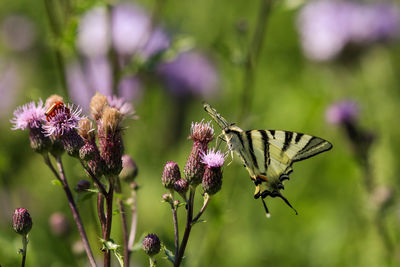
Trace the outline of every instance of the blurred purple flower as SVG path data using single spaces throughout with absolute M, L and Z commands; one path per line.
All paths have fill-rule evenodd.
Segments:
M 16 130 L 19 129 L 24 130 L 28 128 L 31 129 L 36 128 L 40 128 L 45 120 L 45 109 L 43 105 L 43 101 L 40 99 L 37 106 L 35 102 L 31 102 L 22 106 L 19 106 L 14 112 L 14 118 L 9 121 L 13 124 L 12 130 Z
M 113 80 L 111 67 L 109 62 L 106 57 L 100 57 L 89 59 L 86 63 L 85 68 L 88 82 L 90 86 L 94 92 L 98 92 L 104 95 L 112 95 L 112 80 Z
M 151 20 L 148 14 L 138 6 L 128 3 L 123 3 L 115 6 L 112 11 L 112 25 L 111 23 L 113 45 L 118 53 L 122 55 L 130 55 L 143 46 L 146 42 L 150 35 L 151 25 Z
M 18 52 L 22 52 L 27 50 L 32 47 L 35 41 L 36 37 L 36 33 L 35 28 L 32 21 L 26 17 L 21 15 L 9 15 L 2 21 L 1 26 L 1 34 L 3 42 L 8 49 Z
M 4 63 L 0 61 L 0 117 L 5 116 L 9 116 L 9 112 L 14 108 L 16 99 L 19 92 L 21 88 L 23 77 L 20 76 L 17 67 L 13 64 Z
M 203 55 L 197 52 L 191 51 L 189 52 L 185 52 L 181 54 L 173 61 L 160 64 L 157 69 L 158 73 L 165 82 L 167 87 L 173 94 L 180 95 L 190 95 L 207 96 L 216 92 L 218 85 L 218 75 L 215 66 Z
M 319 61 L 326 61 L 334 58 L 341 53 L 346 46 L 351 44 L 359 46 L 363 46 L 375 42 L 387 41 L 397 38 L 400 33 L 400 13 L 398 7 L 393 4 L 388 3 L 384 4 L 364 4 L 348 1 L 332 1 L 322 0 L 322 1 L 310 1 L 301 11 L 298 18 L 298 29 L 300 34 L 303 51 L 308 59 Z
M 111 96 L 107 96 L 107 100 L 110 107 L 115 108 L 125 117 L 130 117 L 137 118 L 132 116 L 135 112 L 131 103 L 127 102 L 123 97 Z
M 143 48 L 142 48 L 140 52 L 141 56 L 145 59 L 147 59 L 160 52 L 169 48 L 171 42 L 169 37 L 165 31 L 161 28 L 157 28 L 153 30 L 153 31 Z
M 136 101 L 141 98 L 142 89 L 142 85 L 140 80 L 136 77 L 124 77 L 120 82 L 118 86 L 118 91 L 119 95 L 128 101 Z
M 78 28 L 77 46 L 80 52 L 84 55 L 88 57 L 94 57 L 103 56 L 107 54 L 110 46 L 110 32 L 109 25 L 106 8 L 102 7 L 95 7 L 84 14 L 80 22 L 79 29 Z
M 338 102 L 337 102 L 328 107 L 326 111 L 326 119 L 328 123 L 333 124 L 340 124 L 354 121 L 358 118 L 359 112 L 359 108 L 357 104 L 353 101 L 349 100 L 343 100 Z
M 78 129 L 78 123 L 81 118 L 81 114 L 82 110 L 79 108 L 72 105 L 68 104 L 68 106 L 57 110 L 56 109 L 55 116 L 51 118 L 47 124 L 43 126 L 46 136 L 61 136 L 68 132 L 72 130 Z
M 73 62 L 68 64 L 66 70 L 66 74 L 69 93 L 71 98 L 72 102 L 80 106 L 85 108 L 85 112 L 89 110 L 89 105 L 91 97 L 96 93 L 88 85 L 87 77 L 84 70 L 81 65 L 77 62 Z
M 210 168 L 218 168 L 223 166 L 225 158 L 224 154 L 219 151 L 215 151 L 215 149 L 210 149 L 206 152 L 208 153 L 202 153 L 201 158 L 202 158 L 202 162 Z

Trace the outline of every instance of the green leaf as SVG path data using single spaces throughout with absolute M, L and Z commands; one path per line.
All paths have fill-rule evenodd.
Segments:
M 91 189 L 93 188 L 91 188 L 86 190 L 88 192 L 96 193 L 100 193 L 100 191 L 96 188 Z
M 111 239 L 107 241 L 103 239 L 100 238 L 100 242 L 101 241 L 103 246 L 102 246 L 101 250 L 108 250 L 112 252 L 117 259 L 121 267 L 125 266 L 124 265 L 123 257 L 119 251 L 120 245 L 117 244 Z
M 168 260 L 173 263 L 175 262 L 175 256 L 172 251 L 171 251 L 164 245 L 162 245 L 162 250 L 164 250 L 164 252 Z
M 79 192 L 77 195 L 76 201 L 77 203 L 81 203 L 89 199 L 93 196 L 96 195 L 92 192 Z
M 62 187 L 62 185 L 61 181 L 57 179 L 53 179 L 52 181 L 51 179 L 51 182 L 53 185 Z
M 193 225 L 197 223 L 203 223 L 207 222 L 207 221 L 203 219 L 198 219 L 200 220 L 193 221 L 192 224 Z
M 138 251 L 142 249 L 142 243 L 146 235 L 147 234 L 143 233 L 140 238 L 138 242 L 134 244 L 133 248 L 132 246 L 132 251 Z

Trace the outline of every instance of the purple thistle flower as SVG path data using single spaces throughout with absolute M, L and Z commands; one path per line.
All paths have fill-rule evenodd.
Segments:
M 211 121 L 205 123 L 203 120 L 199 122 L 192 122 L 191 127 L 191 133 L 189 137 L 191 139 L 195 141 L 202 142 L 207 144 L 211 141 L 212 141 L 214 134 L 214 130 L 212 126 L 211 125 Z
M 45 113 L 45 109 L 43 105 L 43 101 L 40 99 L 37 105 L 33 102 L 18 107 L 14 112 L 14 118 L 9 121 L 14 124 L 11 130 L 15 130 L 19 129 L 24 130 L 28 128 L 31 129 L 36 128 L 41 128 L 42 124 L 46 120 Z
M 172 93 L 179 96 L 191 95 L 202 96 L 209 96 L 216 92 L 218 85 L 218 77 L 216 68 L 205 56 L 197 52 L 191 51 L 180 54 L 175 60 L 161 64 L 157 68 L 158 73 L 165 82 L 167 87 L 170 91 Z
M 328 107 L 328 108 L 325 115 L 327 122 L 331 124 L 339 124 L 346 123 L 354 121 L 358 118 L 359 112 L 359 108 L 357 104 L 353 101 L 349 100 L 344 100 L 337 102 Z
M 202 153 L 201 158 L 201 162 L 203 163 L 210 168 L 219 168 L 223 166 L 225 158 L 225 155 L 219 151 L 215 151 L 214 147 L 213 149 L 208 149 L 207 153 Z
M 49 122 L 45 125 L 43 127 L 46 136 L 61 136 L 68 132 L 72 130 L 78 129 L 78 124 L 81 117 L 81 112 L 82 112 L 81 108 L 68 104 L 68 106 L 55 111 L 55 116 L 50 118 Z
M 158 53 L 167 49 L 170 47 L 170 39 L 167 33 L 161 28 L 157 28 L 155 29 L 154 29 L 150 36 L 145 45 L 141 50 L 140 53 L 143 58 L 146 59 L 150 58 Z
M 124 97 L 111 96 L 107 96 L 107 100 L 110 107 L 117 109 L 125 118 L 129 117 L 134 118 L 136 119 L 137 117 L 132 115 L 136 112 L 135 111 L 131 103 L 127 102 Z

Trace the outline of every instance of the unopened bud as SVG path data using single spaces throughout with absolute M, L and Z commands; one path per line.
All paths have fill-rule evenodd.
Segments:
M 154 255 L 158 254 L 161 248 L 161 243 L 157 235 L 155 234 L 148 234 L 144 239 L 142 243 L 142 247 L 145 253 L 150 256 L 154 256 Z
M 83 179 L 79 181 L 78 181 L 77 185 L 75 187 L 75 191 L 78 192 L 84 192 L 88 189 L 89 189 L 91 185 L 90 181 Z
M 178 164 L 176 162 L 170 161 L 169 162 L 168 161 L 164 167 L 164 168 L 162 176 L 162 183 L 165 188 L 169 189 L 173 189 L 175 181 L 179 180 L 181 177 L 181 176 Z
M 28 211 L 24 208 L 19 208 L 14 211 L 14 213 L 12 221 L 13 228 L 15 232 L 21 235 L 27 235 L 31 229 L 33 224 L 32 221 L 31 217 Z

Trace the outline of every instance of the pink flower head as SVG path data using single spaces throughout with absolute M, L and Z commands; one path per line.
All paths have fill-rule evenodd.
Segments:
M 18 107 L 14 112 L 14 118 L 9 121 L 13 124 L 12 130 L 15 130 L 19 129 L 24 130 L 27 128 L 40 128 L 45 120 L 45 109 L 43 105 L 43 101 L 40 99 L 37 105 L 33 102 Z
M 202 153 L 201 158 L 201 162 L 205 164 L 207 167 L 212 168 L 219 168 L 223 166 L 225 157 L 224 154 L 219 151 L 215 151 L 215 149 L 210 149 L 206 152 L 208 153 Z
M 57 110 L 56 109 L 55 116 L 51 117 L 48 123 L 42 127 L 44 128 L 46 136 L 59 136 L 64 135 L 64 133 L 68 132 L 73 129 L 78 129 L 78 125 L 79 121 L 82 117 L 80 116 L 82 111 L 81 108 L 68 104 L 68 106 Z
M 107 96 L 107 100 L 110 107 L 117 109 L 124 117 L 131 117 L 136 119 L 137 117 L 132 115 L 136 112 L 135 111 L 131 103 L 127 102 L 124 97 L 111 96 Z

